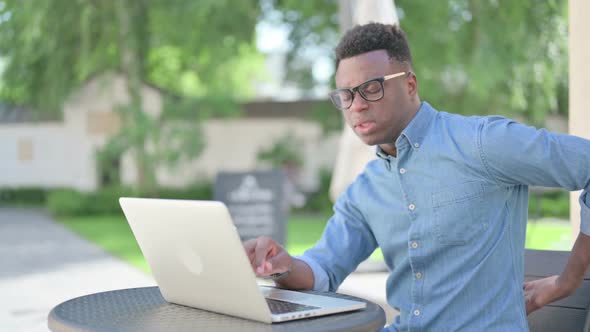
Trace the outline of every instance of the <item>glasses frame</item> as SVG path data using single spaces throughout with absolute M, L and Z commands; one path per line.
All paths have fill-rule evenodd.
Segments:
M 356 92 L 365 100 L 369 102 L 375 102 L 381 100 L 384 96 L 384 88 L 383 83 L 388 80 L 406 75 L 408 76 L 413 72 L 409 71 L 404 71 L 393 74 L 371 79 L 364 82 L 352 88 L 343 88 L 334 90 L 331 92 L 329 94 L 330 99 L 336 108 L 340 110 L 346 110 L 350 108 L 353 104 Z M 373 82 L 379 82 L 381 87 L 381 96 L 376 99 L 370 99 L 366 97 L 360 88 L 363 86 Z M 345 107 L 339 107 L 334 100 L 334 96 L 338 95 L 341 92 L 345 92 L 349 93 L 352 97 L 351 97 L 349 105 Z

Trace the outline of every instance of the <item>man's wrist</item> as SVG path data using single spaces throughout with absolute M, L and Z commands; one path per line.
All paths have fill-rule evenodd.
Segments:
M 290 272 L 291 271 L 284 271 L 286 272 L 276 273 L 272 274 L 268 277 L 271 277 L 269 278 L 275 281 L 280 280 L 287 276 Z
M 563 275 L 559 275 L 556 281 L 557 287 L 560 291 L 560 298 L 566 297 L 570 295 L 576 290 L 580 283 L 576 283 L 572 278 L 568 278 L 562 274 Z
M 286 271 L 272 274 L 268 277 L 271 277 L 269 278 L 276 281 L 284 278 L 287 277 L 292 270 L 294 260 L 293 257 L 289 256 L 289 262 Z

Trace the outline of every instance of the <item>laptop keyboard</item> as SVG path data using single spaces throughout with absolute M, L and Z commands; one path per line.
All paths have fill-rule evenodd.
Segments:
M 304 305 L 296 303 L 267 298 L 265 298 L 272 314 L 279 314 L 291 312 L 295 312 L 313 309 L 318 309 L 318 307 Z

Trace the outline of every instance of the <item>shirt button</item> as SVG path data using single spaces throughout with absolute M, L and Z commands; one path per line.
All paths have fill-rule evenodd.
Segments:
M 408 207 L 411 211 L 415 210 L 416 206 L 414 204 L 410 204 Z
M 421 279 L 422 278 L 422 274 L 419 272 L 415 274 L 415 276 L 417 279 Z
M 420 310 L 414 310 L 413 314 L 416 316 L 419 316 L 421 314 Z
M 415 148 L 419 148 L 420 146 L 420 144 L 419 143 L 415 143 L 414 146 Z
M 418 243 L 416 242 L 412 242 L 411 245 L 412 248 L 414 249 L 418 248 Z
M 405 174 L 406 173 L 406 169 L 404 168 L 402 168 L 398 171 L 402 174 Z

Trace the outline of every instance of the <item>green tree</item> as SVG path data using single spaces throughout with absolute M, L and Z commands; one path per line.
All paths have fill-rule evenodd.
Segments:
M 512 116 L 521 116 L 536 125 L 542 125 L 547 113 L 567 113 L 568 54 L 567 49 L 567 1 L 517 1 L 509 2 L 460 0 L 441 2 L 409 1 L 395 1 L 403 11 L 402 25 L 406 30 L 413 47 L 414 58 L 424 97 L 451 111 L 466 114 L 480 114 L 501 113 Z M 426 10 L 430 13 L 427 18 L 421 16 Z
M 257 154 L 257 160 L 271 165 L 272 167 L 277 168 L 286 167 L 297 168 L 302 166 L 303 160 L 301 148 L 303 143 L 293 132 L 289 132 L 277 140 L 272 146 L 259 150 Z
M 0 53 L 5 61 L 0 96 L 6 101 L 21 105 L 27 105 L 39 111 L 40 117 L 50 114 L 60 114 L 63 103 L 72 92 L 92 76 L 107 71 L 117 71 L 126 78 L 130 102 L 119 109 L 124 129 L 108 143 L 102 155 L 120 154 L 125 151 L 133 151 L 138 168 L 139 184 L 142 189 L 148 189 L 155 184 L 155 169 L 162 162 L 172 162 L 179 159 L 184 151 L 190 156 L 196 155 L 203 146 L 196 126 L 171 126 L 165 120 L 178 119 L 177 113 L 199 113 L 190 119 L 203 120 L 205 114 L 231 114 L 238 110 L 234 99 L 246 97 L 251 91 L 244 82 L 260 68 L 262 61 L 253 44 L 254 29 L 260 10 L 256 0 L 233 1 L 225 0 L 128 0 L 106 1 L 82 0 L 0 1 Z M 143 112 L 141 88 L 144 83 L 150 83 L 167 92 L 166 106 L 162 117 L 155 119 Z
M 568 63 L 567 42 L 567 2 L 554 0 L 544 1 L 451 0 L 443 1 L 417 0 L 395 0 L 401 27 L 407 32 L 411 46 L 422 98 L 431 102 L 440 109 L 466 114 L 501 114 L 509 116 L 519 116 L 536 125 L 542 125 L 546 115 L 550 113 L 567 114 Z M 290 39 L 292 43 L 289 66 L 291 71 L 310 71 L 311 65 L 301 65 L 301 55 L 309 47 L 335 47 L 339 34 L 337 10 L 338 0 L 307 2 L 292 0 L 272 0 L 272 6 L 281 13 L 281 21 L 291 26 Z M 309 77 L 292 74 L 288 78 L 295 79 L 303 88 L 310 86 Z

